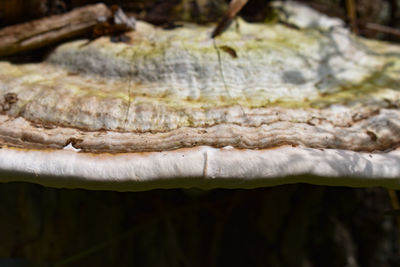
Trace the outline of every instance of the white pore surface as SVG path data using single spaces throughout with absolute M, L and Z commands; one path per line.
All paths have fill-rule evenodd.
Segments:
M 6 148 L 0 149 L 0 182 L 25 181 L 55 187 L 78 188 L 129 191 L 146 190 L 158 188 L 179 188 L 196 187 L 208 189 L 221 187 L 230 188 L 248 188 L 302 182 L 321 185 L 328 185 L 357 187 L 380 186 L 396 189 L 400 189 L 400 150 L 396 150 L 383 154 L 357 152 L 333 149 L 318 149 L 286 147 L 264 150 L 240 150 L 229 147 L 219 149 L 208 147 L 195 148 L 164 152 L 135 153 L 119 154 L 96 154 L 80 153 L 71 149 L 47 151 L 22 150 Z

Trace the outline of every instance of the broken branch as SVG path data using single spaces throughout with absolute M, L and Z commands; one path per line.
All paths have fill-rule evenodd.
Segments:
M 211 36 L 213 38 L 217 37 L 218 36 L 224 32 L 230 25 L 232 21 L 237 14 L 243 7 L 247 2 L 249 0 L 232 0 L 230 3 L 227 13 L 224 17 L 218 24 L 214 30 Z
M 97 22 L 97 18 L 111 16 L 110 10 L 103 4 L 96 4 L 75 9 L 65 14 L 56 15 L 20 24 L 10 26 L 0 29 L 0 56 L 7 56 L 26 51 L 39 48 L 59 42 L 63 40 L 90 33 Z

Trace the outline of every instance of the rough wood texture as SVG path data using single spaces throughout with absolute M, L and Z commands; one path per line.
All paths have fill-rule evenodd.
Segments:
M 15 25 L 0 29 L 0 56 L 8 56 L 20 52 L 38 48 L 59 42 L 66 39 L 82 35 L 90 32 L 97 22 L 97 18 L 110 16 L 110 12 L 104 4 L 95 5 L 78 8 L 68 13 L 60 15 L 56 15 L 49 17 L 21 24 Z

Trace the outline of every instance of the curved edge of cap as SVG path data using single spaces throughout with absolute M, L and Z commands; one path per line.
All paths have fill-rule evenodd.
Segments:
M 333 149 L 316 149 L 286 146 L 277 148 L 260 150 L 242 150 L 229 147 L 223 148 L 214 148 L 204 146 L 173 151 L 157 152 L 112 154 L 99 154 L 81 153 L 71 150 L 50 150 L 46 151 L 5 148 L 0 148 L 0 182 L 30 182 L 58 188 L 75 188 L 124 191 L 133 191 L 148 190 L 160 188 L 183 188 L 196 187 L 205 189 L 220 188 L 251 188 L 296 183 L 307 183 L 321 185 L 360 187 L 381 186 L 400 190 L 400 150 L 396 150 L 386 153 L 367 153 Z

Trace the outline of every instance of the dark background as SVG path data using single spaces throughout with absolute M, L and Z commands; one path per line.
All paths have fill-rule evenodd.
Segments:
M 117 4 L 123 8 L 125 12 L 135 16 L 138 19 L 161 25 L 183 20 L 201 23 L 214 22 L 218 21 L 224 13 L 227 8 L 229 0 L 106 0 L 101 1 L 109 5 Z M 70 10 L 77 7 L 99 2 L 94 0 L 0 0 L 0 26 L 4 26 L 34 19 L 54 14 L 59 14 Z M 400 27 L 400 12 L 398 6 L 397 0 L 352 0 L 356 13 L 356 24 L 358 33 L 366 37 L 383 39 L 400 40 L 397 35 L 389 34 L 385 34 L 380 31 L 369 29 L 368 23 L 376 23 L 396 28 Z M 300 0 L 300 1 L 330 16 L 335 16 L 347 21 L 349 16 L 346 4 L 349 0 Z M 239 15 L 250 21 L 256 21 L 261 22 L 268 16 L 270 0 L 249 0 Z
M 391 209 L 390 201 L 386 190 L 381 188 L 358 189 L 317 186 L 298 184 L 248 190 L 229 190 L 219 189 L 207 191 L 192 189 L 158 190 L 142 192 L 116 192 L 54 189 L 25 183 L 0 184 L 0 266 L 296 266 L 324 266 L 328 267 L 359 266 L 373 267 L 400 266 L 398 226 L 392 217 L 384 215 L 384 211 Z M 22 265 L 6 265 L 13 263 Z

